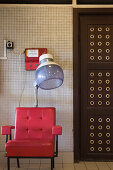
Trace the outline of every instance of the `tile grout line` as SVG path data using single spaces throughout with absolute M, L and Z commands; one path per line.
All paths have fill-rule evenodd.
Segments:
M 86 165 L 85 161 L 83 161 L 86 168 L 86 170 L 88 170 Z
M 97 164 L 97 162 L 95 162 L 98 170 L 99 170 L 99 168 Z
M 63 161 L 63 153 L 62 156 L 62 167 L 64 170 Z
M 106 163 L 110 170 L 111 170 L 111 168 L 108 163 L 107 161 Z
M 41 170 L 41 159 L 40 162 L 39 170 Z
M 74 170 L 76 170 L 75 164 L 73 162 L 74 166 Z

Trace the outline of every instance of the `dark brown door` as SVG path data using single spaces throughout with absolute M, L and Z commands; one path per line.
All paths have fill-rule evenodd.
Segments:
M 84 160 L 113 160 L 113 15 L 90 15 L 92 16 L 86 15 L 80 15 L 80 52 L 81 74 L 81 159 Z

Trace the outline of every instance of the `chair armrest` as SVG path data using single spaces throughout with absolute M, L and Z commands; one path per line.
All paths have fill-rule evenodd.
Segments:
M 4 135 L 11 135 L 11 129 L 15 129 L 15 126 L 2 126 L 1 129 L 1 134 Z
M 62 127 L 57 125 L 58 126 L 53 126 L 52 129 L 52 134 L 55 135 L 62 135 Z

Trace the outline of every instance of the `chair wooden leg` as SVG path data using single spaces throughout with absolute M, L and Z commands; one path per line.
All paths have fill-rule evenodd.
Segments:
M 54 157 L 52 157 L 51 160 L 51 170 L 53 170 L 54 162 Z
M 20 167 L 19 162 L 19 158 L 17 158 L 17 165 L 19 169 Z
M 7 169 L 10 170 L 10 158 L 8 156 L 7 161 Z

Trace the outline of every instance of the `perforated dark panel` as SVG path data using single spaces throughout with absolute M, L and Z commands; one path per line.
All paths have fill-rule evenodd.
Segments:
M 81 17 L 80 21 L 81 25 L 80 24 L 81 31 L 80 29 L 81 35 L 81 153 L 82 159 L 96 159 L 100 160 L 113 159 L 113 16 L 92 16 L 85 16 Z
M 113 119 L 111 115 L 107 115 L 102 113 L 102 111 L 98 112 L 100 111 L 94 111 L 92 112 L 93 113 L 89 112 L 88 119 L 88 136 L 87 141 L 88 145 L 87 150 L 88 153 L 97 153 L 95 154 L 103 153 L 108 154 L 106 153 L 111 153 L 113 152 L 112 141 L 113 136 L 112 134 L 113 128 L 112 123 L 113 125 Z
M 112 86 L 113 88 L 113 81 L 112 83 L 113 77 L 113 71 L 111 70 L 88 70 L 88 106 L 91 107 L 100 107 L 98 108 L 107 107 L 113 107 L 113 91 Z
M 88 62 L 108 62 L 113 61 L 113 57 L 111 57 L 111 54 L 113 54 L 113 35 L 112 37 L 113 33 L 113 25 L 88 25 Z

